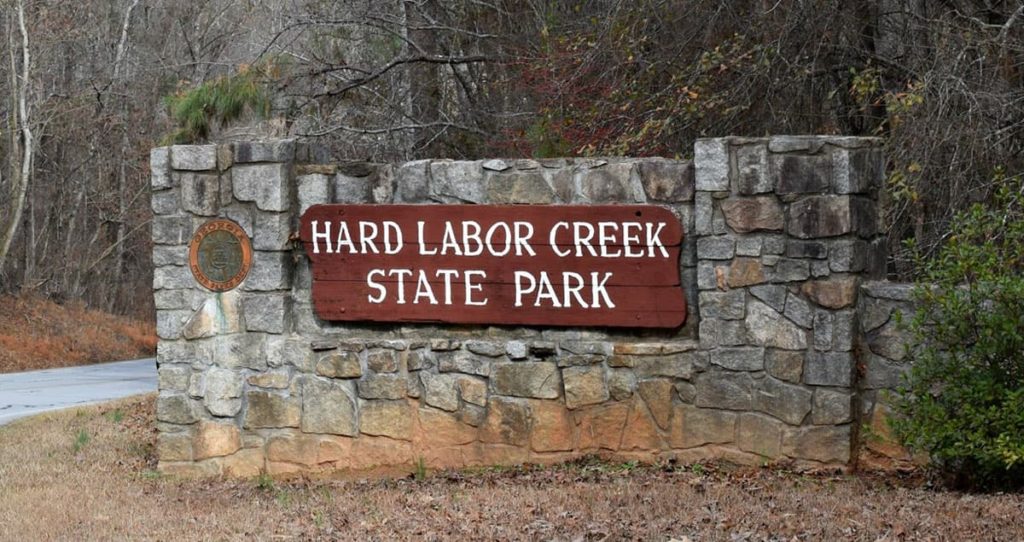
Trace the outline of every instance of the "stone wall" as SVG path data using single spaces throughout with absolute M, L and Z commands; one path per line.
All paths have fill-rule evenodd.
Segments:
M 160 148 L 152 151 L 154 286 L 158 320 L 160 392 L 157 407 L 160 467 L 167 472 L 246 474 L 344 469 L 436 467 L 559 461 L 590 453 L 641 460 L 723 458 L 749 463 L 785 458 L 806 465 L 849 465 L 856 432 L 858 297 L 861 281 L 881 277 L 885 259 L 876 205 L 883 160 L 876 139 L 834 137 L 777 137 L 753 139 L 727 138 L 698 141 L 693 161 L 657 159 L 427 160 L 398 164 L 327 164 L 311 147 L 291 141 Z M 293 240 L 300 214 L 312 204 L 339 203 L 587 204 L 642 203 L 662 205 L 679 216 L 687 234 L 679 267 L 691 310 L 686 324 L 677 330 L 554 329 L 525 327 L 347 324 L 319 321 L 311 308 L 309 262 Z M 213 217 L 230 218 L 242 226 L 254 243 L 253 269 L 239 288 L 215 295 L 197 284 L 187 265 L 187 243 L 198 226 Z
M 891 392 L 901 383 L 901 379 L 910 369 L 908 345 L 912 338 L 907 325 L 914 316 L 915 308 L 912 298 L 913 285 L 887 282 L 867 282 L 862 287 L 858 305 L 859 329 L 857 350 L 860 362 L 860 375 L 858 386 L 860 415 L 862 419 L 858 462 L 864 466 L 886 468 L 912 462 L 912 458 L 907 451 L 896 443 L 886 420 L 891 415 Z

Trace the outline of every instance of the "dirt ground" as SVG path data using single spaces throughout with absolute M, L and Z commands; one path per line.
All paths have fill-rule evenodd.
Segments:
M 157 341 L 154 324 L 87 309 L 79 304 L 60 305 L 40 297 L 30 296 L 0 296 L 0 373 L 89 364 L 100 362 L 134 359 L 154 356 Z
M 179 480 L 154 472 L 153 396 L 97 407 L 44 415 L 0 427 L 0 540 L 88 539 L 241 540 L 541 539 L 546 540 L 1024 540 L 1024 496 L 1011 494 L 972 495 L 931 489 L 923 477 L 895 478 L 841 475 L 801 475 L 776 469 L 737 469 L 722 465 L 650 466 L 583 461 L 556 467 L 421 473 L 400 479 Z

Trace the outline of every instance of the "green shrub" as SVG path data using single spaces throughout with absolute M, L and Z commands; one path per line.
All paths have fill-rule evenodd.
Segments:
M 269 115 L 271 104 L 266 87 L 275 70 L 272 65 L 262 66 L 244 66 L 234 75 L 218 77 L 190 89 L 179 91 L 163 99 L 177 128 L 164 138 L 164 144 L 184 144 L 202 142 L 208 139 L 214 123 L 224 126 L 231 122 L 239 119 L 248 111 L 263 119 Z
M 897 392 L 894 428 L 901 441 L 913 451 L 927 453 L 931 461 L 953 484 L 978 488 L 1024 486 L 1024 198 L 1022 177 L 1008 178 L 1001 174 L 996 177 L 997 194 L 988 205 L 976 204 L 954 218 L 949 231 L 953 232 L 935 256 L 928 258 L 918 255 L 922 277 L 914 293 L 919 307 L 910 325 L 915 339 L 910 351 L 913 368 Z

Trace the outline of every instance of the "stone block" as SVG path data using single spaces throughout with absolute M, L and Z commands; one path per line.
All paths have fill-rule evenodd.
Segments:
M 292 283 L 292 272 L 293 264 L 290 253 L 284 252 L 277 252 L 255 251 L 253 255 L 252 267 L 242 284 L 241 289 L 249 291 L 259 291 L 290 290 Z
M 154 269 L 153 286 L 154 290 L 169 289 L 190 289 L 196 287 L 197 283 L 189 268 L 185 266 L 163 266 Z
M 904 375 L 910 370 L 910 364 L 902 364 L 868 352 L 865 356 L 865 373 L 859 384 L 865 389 L 893 389 L 899 384 Z
M 424 350 L 416 350 L 409 353 L 406 359 L 407 361 L 407 369 L 410 371 L 426 370 L 434 367 L 436 363 L 435 357 L 431 352 Z
M 854 361 L 853 355 L 849 352 L 812 352 L 806 357 L 803 377 L 806 384 L 820 386 L 849 387 L 853 384 Z
M 734 411 L 699 408 L 688 405 L 679 405 L 671 433 L 671 443 L 673 448 L 688 448 L 710 444 L 726 444 L 734 441 L 738 416 Z
M 735 243 L 734 238 L 723 236 L 717 237 L 702 237 L 697 239 L 697 255 L 699 259 L 712 260 L 724 260 L 731 259 L 735 254 Z
M 204 379 L 205 391 L 203 402 L 209 412 L 214 416 L 231 417 L 238 413 L 241 408 L 241 397 L 243 386 L 242 375 L 235 371 L 216 367 L 212 367 L 206 370 Z
M 739 416 L 736 433 L 736 444 L 739 449 L 760 455 L 767 458 L 775 458 L 781 456 L 783 433 L 785 426 L 779 421 L 765 415 L 753 413 L 744 413 Z
M 831 245 L 829 263 L 831 271 L 840 272 L 859 272 L 864 270 L 868 265 L 870 245 L 865 241 L 858 239 L 841 239 L 834 241 Z
M 421 372 L 420 377 L 423 387 L 423 400 L 429 405 L 446 411 L 453 412 L 457 410 L 459 406 L 457 379 L 455 375 Z
M 789 240 L 786 245 L 786 249 L 785 256 L 792 258 L 800 258 L 823 259 L 828 258 L 829 254 L 828 245 L 821 241 L 797 240 Z
M 826 351 L 831 350 L 833 330 L 834 318 L 830 311 L 823 310 L 819 310 L 815 312 L 814 320 L 813 339 L 814 349 L 821 351 Z
M 622 401 L 631 397 L 636 387 L 636 378 L 632 371 L 624 370 L 610 370 L 607 376 L 607 381 L 608 391 L 611 398 L 616 401 Z
M 156 403 L 156 421 L 177 424 L 193 424 L 197 419 L 195 409 L 191 400 L 183 394 L 161 392 L 158 397 Z
M 184 325 L 181 332 L 183 337 L 187 339 L 195 339 L 244 332 L 245 328 L 242 315 L 241 297 L 237 291 L 232 290 L 213 297 L 207 297 L 200 308 L 189 319 Z
M 815 426 L 795 428 L 789 428 L 786 432 L 784 446 L 784 452 L 791 457 L 816 461 L 831 464 L 845 464 L 849 462 L 852 443 L 852 434 L 850 424 L 840 426 Z
M 685 352 L 672 355 L 634 357 L 629 365 L 634 368 L 634 373 L 640 377 L 665 377 L 690 379 L 697 370 L 706 366 L 708 353 L 704 352 Z
M 675 390 L 681 401 L 688 404 L 692 404 L 695 400 L 696 396 L 696 386 L 690 382 L 680 381 L 675 382 Z
M 205 174 L 188 172 L 179 174 L 181 206 L 183 210 L 198 216 L 215 216 L 219 208 L 220 192 L 219 178 L 217 174 Z
M 274 370 L 255 374 L 248 377 L 245 381 L 251 386 L 272 389 L 283 389 L 288 388 L 291 383 L 291 377 L 288 370 Z
M 762 253 L 763 239 L 759 236 L 748 236 L 741 236 L 736 242 L 736 256 L 760 257 Z
M 576 183 L 580 188 L 583 199 L 589 203 L 643 203 L 646 197 L 635 162 L 618 162 L 587 168 L 580 168 L 575 171 Z
M 487 193 L 483 181 L 483 172 L 480 162 L 437 160 L 429 163 L 430 175 L 429 197 L 435 201 L 443 203 L 483 203 L 487 201 Z
M 729 143 L 727 138 L 719 138 L 715 139 L 698 139 L 694 145 L 694 162 L 696 191 L 724 191 L 729 190 Z
M 802 155 L 776 154 L 771 156 L 770 163 L 771 173 L 778 194 L 820 193 L 828 191 L 831 183 L 832 171 L 832 161 L 830 155 Z
M 808 260 L 785 258 L 781 258 L 775 264 L 771 276 L 771 281 L 774 283 L 799 282 L 808 279 L 810 275 L 810 266 Z
M 267 368 L 266 336 L 259 333 L 241 333 L 219 336 L 213 339 L 213 344 L 212 360 L 217 366 L 230 369 L 247 368 L 258 370 L 263 370 Z
M 289 432 L 272 438 L 267 442 L 266 451 L 267 460 L 282 465 L 302 465 L 311 466 L 317 463 L 321 448 L 321 443 L 315 436 L 298 434 Z
M 853 349 L 854 343 L 854 338 L 858 331 L 856 321 L 856 312 L 852 310 L 846 310 L 842 311 L 837 311 L 833 314 L 834 318 L 831 349 L 835 351 L 849 351 Z
M 779 285 L 758 285 L 747 289 L 755 298 L 767 304 L 776 311 L 781 312 L 785 311 L 785 306 L 787 294 L 786 287 Z
M 292 233 L 290 213 L 280 213 L 258 212 L 255 215 L 255 224 L 253 242 L 253 248 L 257 251 L 285 251 L 291 249 L 290 237 Z
M 762 197 L 739 198 L 728 199 L 722 203 L 721 208 L 726 222 L 730 228 L 739 233 L 748 233 L 758 231 L 782 231 L 784 224 L 784 216 L 782 207 L 777 198 L 773 196 L 760 196 Z
M 562 371 L 565 393 L 565 403 L 568 409 L 575 409 L 583 406 L 600 403 L 609 399 L 609 393 L 605 378 L 605 369 L 601 366 L 587 366 L 583 367 L 570 367 Z
M 411 440 L 414 426 L 413 410 L 406 401 L 381 401 L 359 401 L 360 432 L 365 435 L 382 436 L 400 440 Z
M 761 143 L 754 145 L 747 145 L 739 147 L 735 150 L 737 169 L 736 189 L 739 194 L 746 195 L 761 194 L 771 192 L 774 187 L 772 180 L 769 175 L 767 146 Z
M 788 384 L 770 377 L 759 380 L 754 397 L 754 406 L 756 410 L 769 414 L 791 425 L 800 425 L 812 408 L 812 391 L 798 385 Z
M 236 165 L 232 170 L 232 181 L 235 198 L 240 201 L 254 201 L 258 210 L 283 212 L 289 210 L 290 204 L 288 174 L 288 168 L 286 164 L 268 164 Z
M 519 341 L 508 341 L 506 344 L 506 353 L 510 360 L 522 360 L 527 358 L 528 350 L 526 343 Z
M 245 318 L 246 330 L 251 331 L 278 334 L 286 332 L 287 323 L 286 319 L 290 304 L 290 295 L 286 293 L 262 293 L 258 294 L 246 294 L 242 300 L 242 306 Z
M 303 404 L 296 398 L 284 394 L 261 390 L 250 390 L 245 394 L 246 402 L 246 410 L 244 416 L 244 427 L 249 429 L 258 428 L 269 428 L 298 427 Z
M 187 366 L 164 365 L 159 367 L 158 372 L 158 389 L 162 391 L 177 392 L 184 392 L 187 388 L 191 369 Z
M 805 197 L 794 202 L 790 206 L 786 230 L 789 234 L 802 239 L 833 237 L 851 233 L 856 233 L 862 237 L 869 237 L 878 233 L 880 229 L 876 204 L 869 199 L 849 196 L 824 195 Z
M 353 387 L 350 381 L 326 380 L 307 376 L 302 387 L 302 401 L 301 428 L 303 432 L 310 433 L 331 434 L 349 436 L 355 436 L 358 431 L 357 413 Z
M 157 436 L 157 443 L 156 448 L 157 456 L 160 462 L 183 461 L 192 461 L 192 437 L 188 432 L 172 433 L 161 431 Z
M 742 411 L 751 410 L 754 381 L 749 373 L 739 373 L 724 371 L 714 371 L 703 373 L 697 376 L 695 404 L 700 407 Z
M 693 233 L 700 236 L 713 234 L 714 206 L 714 200 L 711 194 L 707 192 L 699 192 L 695 194 L 694 217 L 694 228 Z
M 572 450 L 574 446 L 574 425 L 571 415 L 559 401 L 530 401 L 530 411 L 532 419 L 532 430 L 530 436 L 531 449 L 537 452 L 551 452 Z
M 482 407 L 486 406 L 487 398 L 487 383 L 484 379 L 464 375 L 460 375 L 457 380 L 457 384 L 460 398 L 464 401 Z
M 801 285 L 801 292 L 810 300 L 823 307 L 834 309 L 840 309 L 851 306 L 855 303 L 858 286 L 858 278 L 853 276 L 845 276 L 843 277 L 832 277 L 828 279 L 810 281 Z
M 152 259 L 154 267 L 157 268 L 164 266 L 188 266 L 188 247 L 184 245 L 169 245 L 165 246 L 159 245 L 154 245 L 152 252 Z
M 197 461 L 208 458 L 225 456 L 233 454 L 241 448 L 241 442 L 239 428 L 233 423 L 222 423 L 203 421 L 198 424 L 192 442 L 193 459 Z
M 544 175 L 540 172 L 519 172 L 515 173 L 497 175 L 493 174 L 487 176 L 487 194 L 488 202 L 492 204 L 550 204 L 556 202 L 556 197 L 554 189 L 547 181 Z
M 319 360 L 312 355 L 309 340 L 297 335 L 271 336 L 267 338 L 265 349 L 265 355 L 268 366 L 279 367 L 290 366 L 295 367 L 298 371 L 308 373 L 314 371 Z
M 655 423 L 663 430 L 669 430 L 673 407 L 672 397 L 674 390 L 673 381 L 666 379 L 646 379 L 639 382 L 637 386 L 638 394 L 643 400 Z
M 216 169 L 216 145 L 175 145 L 170 149 L 171 165 L 174 170 L 203 171 Z
M 494 358 L 502 356 L 505 352 L 506 348 L 504 344 L 487 341 L 467 341 L 465 345 L 466 349 L 475 354 Z
M 737 257 L 732 262 L 729 268 L 728 277 L 727 281 L 730 288 L 739 288 L 759 284 L 765 282 L 766 278 L 763 266 L 759 258 Z
M 806 354 L 801 351 L 792 351 L 772 349 L 768 349 L 765 358 L 765 368 L 768 374 L 775 378 L 785 381 L 799 383 L 802 377 L 804 360 Z
M 821 150 L 825 144 L 825 138 L 818 136 L 774 136 L 769 139 L 768 147 L 770 151 L 774 153 L 779 153 L 800 152 L 808 154 L 815 154 Z
M 373 187 L 372 179 L 368 176 L 353 177 L 342 173 L 337 173 L 331 180 L 331 188 L 333 203 L 369 203 L 373 201 L 372 191 Z
M 836 150 L 833 155 L 833 166 L 832 189 L 836 194 L 867 193 L 879 187 L 884 177 L 884 158 L 879 148 L 854 150 L 840 149 Z
M 514 362 L 512 363 L 496 363 L 492 365 L 493 372 L 491 382 L 493 392 L 499 395 L 544 399 L 559 398 L 561 385 L 557 364 L 548 362 Z
M 746 298 L 744 290 L 733 290 L 725 292 L 716 292 L 712 291 L 700 292 L 699 297 L 699 309 L 702 318 L 716 318 L 726 320 L 736 320 L 743 319 L 746 314 Z
M 170 147 L 151 148 L 150 155 L 151 186 L 153 190 L 159 190 L 169 188 L 173 185 L 170 174 Z
M 430 160 L 419 160 L 401 164 L 397 169 L 395 175 L 396 184 L 395 203 L 415 203 L 425 201 L 429 196 L 429 168 Z
M 174 340 L 181 337 L 181 331 L 184 324 L 192 313 L 188 310 L 156 310 L 156 334 L 160 339 L 169 340 Z
M 399 370 L 399 355 L 393 351 L 385 349 L 376 349 L 367 353 L 366 359 L 368 369 L 377 373 L 393 373 Z
M 491 370 L 491 361 L 466 352 L 453 352 L 455 353 L 442 355 L 438 356 L 438 362 L 439 371 L 443 373 L 450 372 L 456 372 L 481 376 L 490 376 Z
M 866 343 L 869 350 L 873 353 L 893 361 L 903 361 L 908 355 L 908 345 L 911 339 L 910 332 L 901 328 L 901 324 L 893 318 L 883 325 L 866 334 Z
M 299 213 L 302 214 L 310 207 L 317 204 L 322 204 L 331 203 L 330 191 L 331 185 L 329 177 L 323 174 L 310 174 L 299 176 L 296 181 L 297 183 L 297 198 L 299 206 Z
M 639 173 L 648 201 L 655 202 L 676 203 L 693 200 L 695 187 L 693 162 L 688 161 L 647 159 L 638 163 Z
M 492 396 L 489 401 L 486 418 L 480 429 L 480 438 L 482 442 L 497 444 L 507 444 L 517 446 L 524 446 L 528 444 L 530 439 L 531 417 L 530 406 L 524 400 L 505 397 Z
M 732 347 L 728 348 L 719 348 L 710 352 L 710 360 L 712 364 L 734 371 L 759 371 L 764 369 L 765 349 L 758 347 Z
M 785 310 L 784 314 L 790 320 L 805 329 L 809 329 L 813 327 L 814 323 L 815 310 L 809 303 L 799 296 L 794 294 L 789 294 L 786 299 Z
M 850 423 L 853 418 L 853 394 L 846 391 L 819 388 L 814 391 L 813 404 L 811 414 L 811 423 L 818 425 L 836 425 Z
M 367 399 L 388 399 L 395 400 L 404 398 L 406 394 L 406 379 L 403 375 L 397 374 L 377 374 L 365 376 L 358 381 L 358 393 L 360 398 Z
M 168 189 L 151 192 L 151 209 L 155 215 L 167 215 L 177 213 L 179 209 L 178 194 L 178 189 Z
M 748 304 L 746 321 L 749 340 L 751 344 L 789 350 L 802 350 L 807 348 L 807 332 L 796 325 L 767 305 L 756 300 L 751 300 Z
M 183 245 L 187 243 L 192 235 L 192 226 L 191 219 L 186 216 L 155 216 L 151 222 L 152 240 L 155 245 Z
M 296 143 L 295 139 L 280 139 L 282 140 L 264 141 L 241 142 L 233 143 L 234 163 L 277 162 L 290 162 L 295 159 Z

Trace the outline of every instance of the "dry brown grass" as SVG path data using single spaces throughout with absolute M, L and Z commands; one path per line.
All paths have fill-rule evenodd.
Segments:
M 227 539 L 496 539 L 665 540 L 670 538 L 698 540 L 920 540 L 1024 540 L 1024 497 L 1017 495 L 971 495 L 928 489 L 918 480 L 841 476 L 804 476 L 766 469 L 729 470 L 723 467 L 654 468 L 593 462 L 543 468 L 431 474 L 424 480 L 176 480 L 153 473 L 153 400 L 151 396 L 84 410 L 47 414 L 0 428 L 0 540 L 79 540 L 136 538 L 168 540 Z
M 155 354 L 156 342 L 155 327 L 152 322 L 143 322 L 88 309 L 78 303 L 59 305 L 43 298 L 0 296 L 0 373 L 87 364 L 100 362 L 142 358 Z

